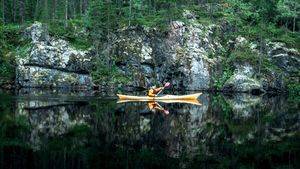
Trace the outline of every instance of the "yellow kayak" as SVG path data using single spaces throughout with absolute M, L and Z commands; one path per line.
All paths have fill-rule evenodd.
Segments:
M 121 103 L 136 102 L 155 102 L 170 103 L 181 103 L 190 104 L 197 105 L 201 106 L 202 105 L 197 99 L 189 100 L 158 100 L 154 101 L 144 100 L 131 100 L 125 99 L 127 100 L 120 100 L 116 103 Z
M 194 93 L 196 94 L 182 95 L 169 95 L 153 97 L 145 96 L 137 96 L 125 95 L 117 94 L 120 100 L 128 100 L 145 101 L 151 101 L 168 100 L 195 100 L 203 93 Z

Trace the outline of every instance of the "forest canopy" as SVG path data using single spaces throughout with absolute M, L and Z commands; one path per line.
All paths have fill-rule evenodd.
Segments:
M 204 16 L 224 17 L 230 15 L 239 17 L 252 24 L 258 24 L 260 21 L 272 23 L 279 27 L 282 26 L 292 31 L 299 30 L 299 17 L 300 6 L 299 1 L 295 0 L 2 0 L 1 5 L 1 20 L 3 24 L 32 22 L 37 20 L 45 22 L 66 21 L 72 19 L 83 19 L 87 22 L 94 23 L 95 20 L 100 21 L 103 26 L 99 25 L 99 28 L 103 29 L 116 28 L 129 25 L 144 24 L 154 25 L 169 21 L 173 19 L 178 19 L 181 10 L 189 8 L 196 10 Z

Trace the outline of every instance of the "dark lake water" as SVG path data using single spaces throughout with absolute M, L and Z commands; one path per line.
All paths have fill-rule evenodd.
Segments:
M 299 97 L 277 96 L 254 96 L 246 94 L 225 95 L 204 93 L 199 99 L 200 105 L 196 105 L 184 103 L 159 103 L 161 107 L 168 111 L 150 111 L 148 102 L 141 102 L 117 103 L 117 98 L 112 94 L 60 91 L 24 90 L 14 93 L 0 92 L 0 169 L 20 168 L 25 169 L 29 168 L 48 169 L 60 168 L 67 169 L 72 168 L 76 169 L 85 168 L 119 168 L 134 169 L 147 168 L 151 169 L 164 168 L 174 169 L 179 168 L 218 168 L 223 169 L 236 168 L 255 169 L 259 168 L 290 169 L 300 169 L 300 163 L 300 122 Z

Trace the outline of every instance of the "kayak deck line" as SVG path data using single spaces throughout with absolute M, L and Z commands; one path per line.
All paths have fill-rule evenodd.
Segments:
M 168 95 L 155 97 L 143 96 L 135 96 L 127 95 L 117 94 L 120 100 L 128 100 L 145 101 L 150 101 L 167 100 L 195 100 L 203 93 L 194 93 L 196 94 L 182 95 Z

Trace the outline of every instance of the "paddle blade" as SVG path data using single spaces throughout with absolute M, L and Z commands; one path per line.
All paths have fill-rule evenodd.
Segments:
M 167 110 L 163 110 L 163 111 L 167 116 L 169 113 L 169 111 Z
M 166 88 L 171 86 L 170 82 L 166 82 L 168 83 L 165 83 L 164 87 Z

